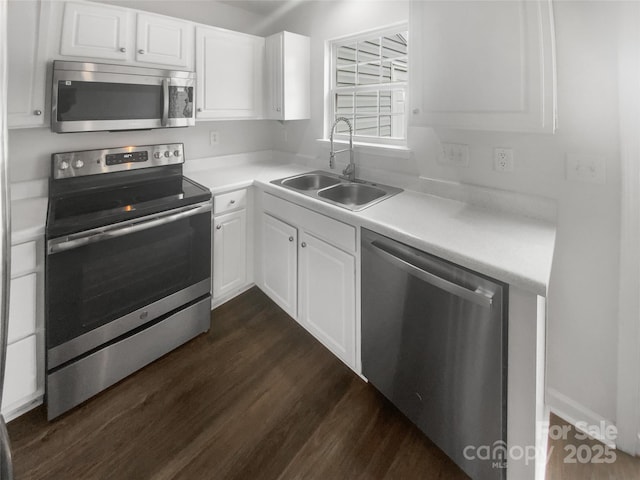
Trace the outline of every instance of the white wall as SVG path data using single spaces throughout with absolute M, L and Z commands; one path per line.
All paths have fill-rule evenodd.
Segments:
M 496 133 L 411 128 L 408 145 L 414 150 L 416 163 L 358 155 L 358 161 L 363 167 L 374 161 L 378 167 L 385 162 L 388 171 L 403 171 L 432 178 L 458 181 L 552 198 L 558 203 L 558 227 L 557 248 L 548 304 L 548 384 L 551 404 L 575 419 L 616 421 L 616 397 L 619 227 L 620 178 L 618 108 L 618 27 L 623 17 L 617 2 L 555 1 L 557 51 L 559 128 L 556 135 Z M 328 39 L 408 19 L 408 2 L 388 1 L 367 2 L 357 1 L 329 2 L 309 2 L 272 26 L 273 32 L 283 28 L 312 37 L 312 121 L 307 124 L 297 123 L 273 126 L 276 148 L 314 158 L 319 152 L 315 139 L 323 136 L 323 62 L 324 42 Z M 606 185 L 568 182 L 565 178 L 565 156 L 568 152 L 602 156 L 606 165 Z M 470 149 L 470 166 L 466 168 L 447 167 L 437 163 L 432 152 L 437 141 L 467 143 Z M 492 149 L 497 146 L 514 148 L 515 154 L 515 172 L 499 173 L 492 170 Z
M 266 125 L 268 121 L 200 122 L 195 127 L 163 129 L 134 132 L 96 132 L 59 134 L 53 133 L 47 128 L 9 130 L 9 143 L 10 179 L 13 182 L 47 178 L 50 172 L 51 153 L 115 147 L 130 145 L 143 145 L 173 142 L 181 142 L 185 144 L 185 159 L 188 161 L 192 159 L 272 149 L 271 133 Z M 218 132 L 219 144 L 215 146 L 210 146 L 210 133 L 213 129 Z

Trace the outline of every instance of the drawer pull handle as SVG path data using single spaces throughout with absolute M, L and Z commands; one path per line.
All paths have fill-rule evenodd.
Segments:
M 127 49 L 126 51 L 126 48 L 122 47 L 120 48 L 120 52 L 125 53 L 126 53 Z
M 294 241 L 294 237 L 292 236 L 290 236 L 289 239 L 290 242 L 293 242 Z
M 235 204 L 236 201 L 232 199 L 231 201 L 230 199 L 230 203 L 231 205 Z
M 220 224 L 216 226 L 216 229 L 219 230 L 222 228 L 222 225 Z
M 307 246 L 306 242 L 302 242 L 301 245 L 302 248 L 305 248 Z

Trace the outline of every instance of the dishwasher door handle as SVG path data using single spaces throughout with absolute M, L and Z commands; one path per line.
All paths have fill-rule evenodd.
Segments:
M 470 301 L 484 307 L 491 308 L 493 301 L 493 293 L 484 291 L 479 288 L 474 291 L 466 288 L 427 271 L 387 251 L 382 245 L 375 241 L 370 243 L 374 252 L 395 266 L 412 275 L 442 290 L 454 295 Z

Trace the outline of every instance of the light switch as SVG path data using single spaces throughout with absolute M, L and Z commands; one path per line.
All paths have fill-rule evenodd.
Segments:
M 566 177 L 568 181 L 584 182 L 598 184 L 602 184 L 606 183 L 606 166 L 604 158 L 596 155 L 580 154 L 566 154 Z
M 446 143 L 442 143 L 442 148 L 438 160 L 439 163 L 459 167 L 469 167 L 469 148 L 467 144 Z

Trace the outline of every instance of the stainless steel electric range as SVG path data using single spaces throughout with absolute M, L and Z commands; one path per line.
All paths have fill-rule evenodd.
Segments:
M 46 300 L 46 396 L 48 419 L 56 417 L 199 334 L 208 330 L 210 323 L 211 229 L 211 194 L 209 190 L 183 176 L 184 149 L 181 143 L 61 153 L 53 154 L 46 236 L 45 296 Z

